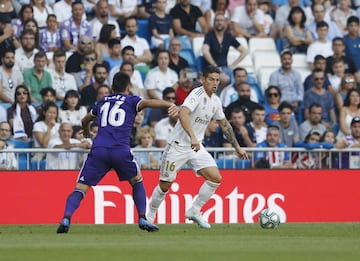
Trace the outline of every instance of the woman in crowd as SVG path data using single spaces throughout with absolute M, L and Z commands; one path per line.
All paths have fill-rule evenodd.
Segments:
M 339 89 L 335 96 L 335 101 L 336 107 L 338 111 L 338 113 L 343 106 L 344 102 L 344 101 L 346 97 L 349 90 L 353 88 L 356 88 L 356 80 L 354 75 L 350 74 L 345 74 L 341 81 Z
M 229 1 L 230 0 L 212 0 L 211 3 L 211 9 L 205 12 L 204 16 L 208 26 L 209 30 L 212 30 L 214 25 L 215 18 L 215 14 L 220 13 L 224 15 L 224 16 L 227 20 L 227 28 L 230 29 L 230 23 L 231 13 L 229 9 L 228 11 Z
M 351 122 L 354 117 L 359 117 L 360 115 L 360 91 L 354 88 L 349 90 L 345 99 L 343 106 L 340 110 L 339 117 L 339 121 L 340 129 L 337 135 L 337 139 L 343 138 L 343 137 L 351 134 L 350 128 Z
M 31 4 L 33 8 L 34 18 L 37 22 L 40 29 L 41 28 L 42 29 L 46 27 L 46 21 L 49 14 L 53 14 L 53 9 L 49 6 L 47 5 L 46 0 L 31 0 L 30 3 Z
M 281 94 L 281 90 L 276 86 L 269 86 L 265 91 L 266 101 L 264 105 L 265 111 L 265 121 L 267 125 L 272 125 L 274 121 L 276 121 L 280 120 L 280 118 L 278 108 L 280 104 Z
M 134 156 L 136 161 L 142 170 L 143 169 L 159 169 L 160 165 L 161 152 L 149 152 L 145 151 L 147 152 L 134 152 Z M 134 148 L 142 148 L 140 149 L 149 148 L 154 148 L 153 143 L 155 138 L 155 134 L 154 130 L 150 127 L 149 126 L 145 126 L 140 128 L 136 136 L 136 138 L 138 145 Z
M 7 120 L 10 124 L 13 130 L 13 137 L 16 139 L 21 139 L 26 142 L 31 140 L 33 135 L 33 126 L 35 121 L 37 117 L 36 109 L 31 104 L 31 96 L 27 87 L 23 85 L 16 86 L 15 92 L 14 103 L 8 108 L 7 113 Z
M 95 51 L 97 55 L 97 63 L 102 63 L 104 59 L 110 56 L 109 52 L 108 41 L 111 39 L 115 39 L 116 37 L 116 28 L 114 25 L 110 24 L 104 24 L 101 30 L 99 38 L 95 46 Z
M 34 15 L 33 8 L 30 4 L 23 4 L 21 8 L 18 16 L 13 17 L 11 16 L 13 18 L 12 22 L 12 26 L 13 26 L 15 31 L 15 35 L 17 39 L 20 39 L 21 34 L 23 29 L 23 25 L 26 20 L 33 18 Z
M 87 114 L 87 110 L 84 106 L 80 106 L 80 96 L 78 92 L 74 90 L 70 90 L 66 92 L 64 99 L 60 107 L 59 112 L 59 116 L 60 122 L 69 122 L 73 125 L 81 125 L 81 119 Z
M 58 109 L 57 105 L 53 102 L 48 102 L 44 107 L 43 114 L 39 116 L 34 125 L 33 130 L 34 141 L 33 148 L 47 148 L 50 140 L 59 137 L 59 130 L 60 124 L 57 122 L 58 118 Z M 45 158 L 45 153 L 38 152 L 33 155 L 32 161 L 39 161 Z
M 306 20 L 306 16 L 302 8 L 298 6 L 291 8 L 288 18 L 288 25 L 286 25 L 284 29 L 283 46 L 284 49 L 289 49 L 293 53 L 299 53 L 306 54 L 308 46 L 312 43 L 313 40 L 310 32 L 305 25 Z

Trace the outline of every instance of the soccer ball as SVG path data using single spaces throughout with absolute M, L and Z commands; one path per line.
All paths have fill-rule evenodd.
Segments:
M 275 212 L 269 208 L 262 210 L 258 218 L 259 225 L 263 228 L 269 229 L 269 228 L 273 229 L 278 227 L 280 223 L 280 216 Z

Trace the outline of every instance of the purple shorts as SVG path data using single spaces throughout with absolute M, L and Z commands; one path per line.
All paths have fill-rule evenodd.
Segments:
M 77 182 L 91 186 L 97 185 L 107 172 L 114 168 L 120 181 L 129 180 L 136 176 L 139 172 L 138 166 L 134 159 L 133 154 L 129 151 L 124 151 L 124 149 L 116 148 L 108 148 L 96 147 L 91 150 L 79 174 Z

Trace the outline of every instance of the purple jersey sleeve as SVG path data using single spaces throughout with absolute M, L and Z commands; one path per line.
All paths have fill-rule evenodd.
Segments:
M 97 121 L 99 128 L 98 133 L 93 143 L 93 148 L 98 147 L 105 147 L 110 148 L 117 147 L 121 147 L 128 150 L 130 149 L 130 140 L 131 132 L 138 109 L 138 105 L 142 98 L 138 96 L 133 96 L 122 94 L 113 94 L 105 97 L 95 106 L 91 109 L 91 113 L 95 116 L 97 116 Z

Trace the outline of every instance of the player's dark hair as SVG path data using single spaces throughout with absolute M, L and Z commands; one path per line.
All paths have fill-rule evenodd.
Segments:
M 112 88 L 114 92 L 124 92 L 126 89 L 131 83 L 129 75 L 121 71 L 116 73 L 113 79 Z
M 203 72 L 204 77 L 206 78 L 209 74 L 213 73 L 217 73 L 220 74 L 220 70 L 217 66 L 211 65 L 207 65 L 209 66 L 206 66 Z

